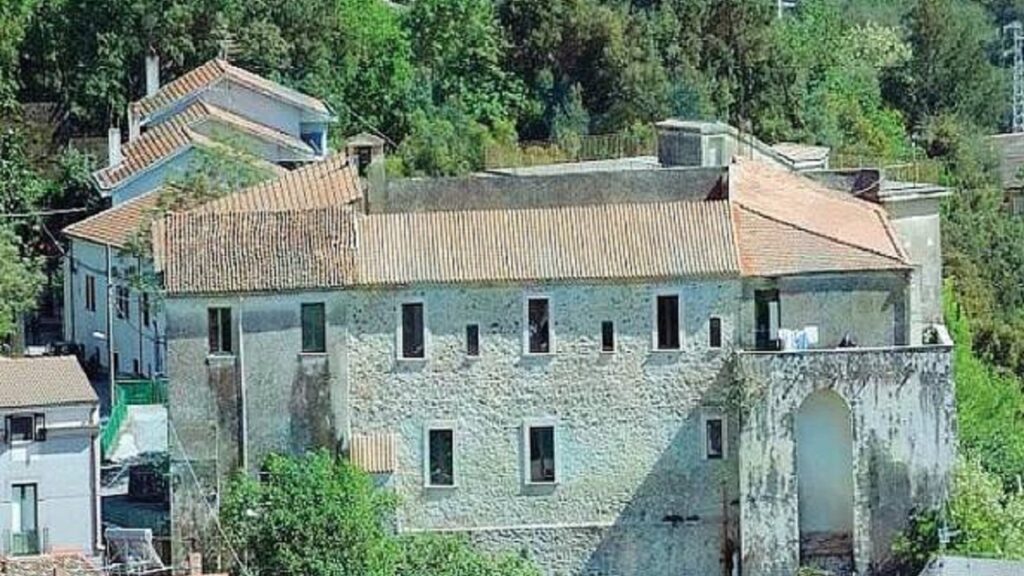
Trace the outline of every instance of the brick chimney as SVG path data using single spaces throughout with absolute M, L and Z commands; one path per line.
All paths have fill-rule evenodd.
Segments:
M 108 132 L 108 162 L 111 167 L 120 165 L 123 160 L 121 145 L 121 133 L 119 127 L 111 127 Z
M 151 52 L 146 55 L 145 63 L 146 97 L 154 96 L 160 90 L 160 70 L 159 72 L 160 61 L 159 56 Z

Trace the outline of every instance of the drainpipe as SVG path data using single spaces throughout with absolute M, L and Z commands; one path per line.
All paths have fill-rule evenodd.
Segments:
M 241 442 L 240 453 L 242 468 L 248 474 L 248 418 L 246 384 L 246 375 L 244 349 L 244 298 L 239 296 L 239 342 L 238 353 L 240 397 Z
M 109 385 L 109 396 L 110 410 L 112 414 L 115 398 L 116 389 L 115 380 L 116 376 L 114 362 L 115 349 L 113 323 L 113 313 L 114 285 L 112 273 L 111 248 L 108 243 L 105 248 L 107 287 L 106 291 L 107 295 L 106 301 L 107 323 L 108 363 Z
M 138 324 L 139 328 L 138 349 L 139 374 L 135 376 L 142 376 L 145 367 L 144 346 L 145 332 L 147 328 L 143 323 L 143 317 L 149 312 L 144 312 L 142 308 L 144 303 L 143 300 L 142 290 L 137 295 L 139 311 Z M 143 274 L 142 267 L 142 262 L 141 257 L 136 257 L 136 268 L 140 279 Z

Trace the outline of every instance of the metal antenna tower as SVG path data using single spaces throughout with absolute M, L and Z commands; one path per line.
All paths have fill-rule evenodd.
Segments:
M 1012 127 L 1014 133 L 1024 132 L 1024 27 L 1019 20 L 1004 26 L 1004 32 L 1012 33 L 1013 77 Z

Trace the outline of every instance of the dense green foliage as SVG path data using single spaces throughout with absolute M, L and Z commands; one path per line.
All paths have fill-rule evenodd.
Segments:
M 525 561 L 515 556 L 493 556 L 477 552 L 461 539 L 444 536 L 395 536 L 390 526 L 396 502 L 392 492 L 376 488 L 369 475 L 323 451 L 300 457 L 270 456 L 265 463 L 259 481 L 244 474 L 235 477 L 229 485 L 221 507 L 221 517 L 231 545 L 238 551 L 251 575 L 312 576 L 355 574 L 370 576 L 535 576 L 539 573 Z

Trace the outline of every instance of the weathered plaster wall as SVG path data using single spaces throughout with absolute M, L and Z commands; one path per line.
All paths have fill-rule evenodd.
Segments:
M 914 265 L 910 292 L 911 300 L 911 315 L 910 344 L 919 344 L 925 327 L 931 324 L 942 323 L 942 265 L 941 242 L 941 219 L 939 215 L 939 204 L 942 197 L 927 197 L 914 200 L 890 200 L 884 204 L 902 244 Z
M 911 507 L 934 504 L 944 495 L 955 452 L 955 402 L 949 348 L 930 347 L 895 350 L 860 350 L 771 354 L 740 354 L 738 368 L 748 391 L 740 437 L 740 492 L 744 574 L 751 576 L 790 576 L 800 563 L 794 416 L 805 398 L 817 390 L 832 389 L 850 405 L 853 426 L 854 520 L 853 542 L 856 568 L 860 574 L 885 574 L 894 532 L 904 526 Z
M 906 328 L 907 307 L 906 302 L 907 280 L 903 274 L 885 273 L 784 277 L 773 280 L 749 280 L 744 283 L 741 313 L 742 326 L 739 340 L 744 349 L 753 349 L 755 344 L 755 324 L 754 291 L 760 289 L 777 288 L 780 296 L 780 328 L 799 330 L 807 326 L 817 326 L 819 333 L 819 348 L 835 348 L 847 332 L 854 337 L 859 346 L 891 346 L 899 343 Z

